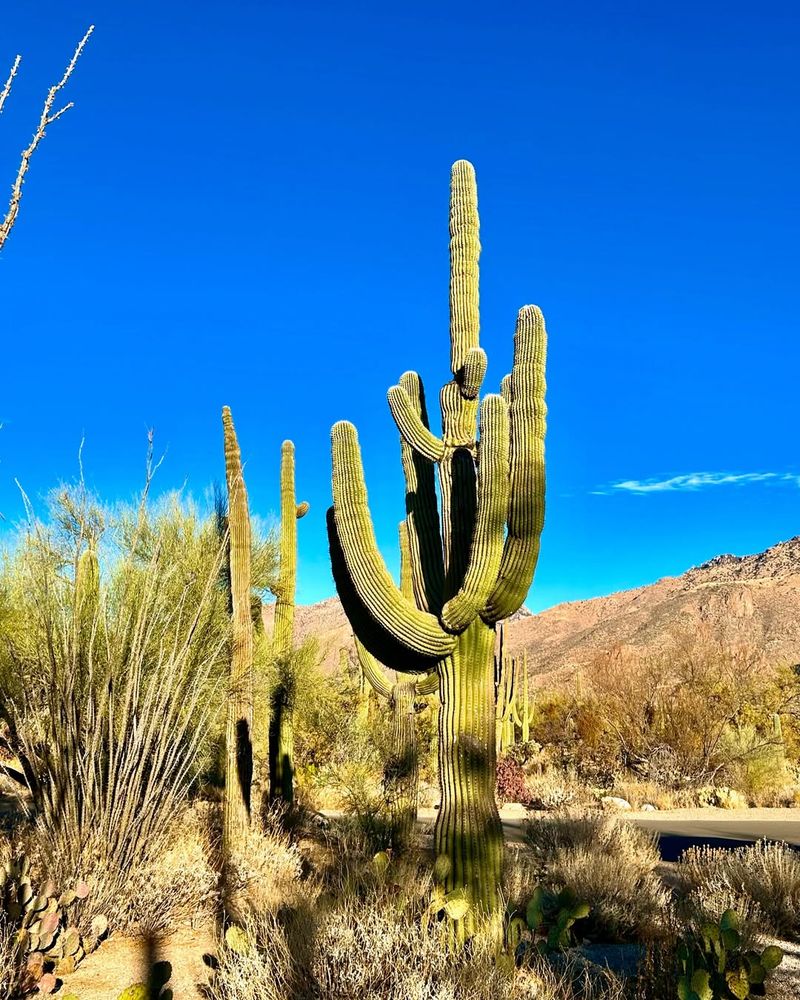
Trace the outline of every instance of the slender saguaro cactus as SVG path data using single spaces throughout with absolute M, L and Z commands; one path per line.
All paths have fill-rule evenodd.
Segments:
M 495 699 L 496 745 L 497 754 L 504 751 L 514 743 L 515 732 L 514 727 L 514 718 L 516 694 L 516 661 L 506 655 L 505 651 L 503 623 L 499 624 L 499 649 L 495 659 Z
M 273 655 L 278 669 L 278 679 L 272 694 L 269 731 L 270 802 L 279 799 L 291 804 L 294 796 L 293 735 L 293 716 L 295 693 L 295 679 L 292 664 L 297 566 L 297 521 L 309 511 L 308 502 L 297 504 L 295 494 L 294 444 L 288 440 L 283 442 L 281 458 L 281 508 L 279 581 L 275 589 L 276 600 L 273 639 Z
M 334 579 L 354 631 L 368 650 L 388 667 L 414 673 L 438 672 L 441 707 L 439 722 L 439 776 L 442 800 L 434 835 L 437 877 L 446 891 L 464 889 L 475 911 L 498 912 L 504 840 L 494 797 L 496 753 L 493 655 L 496 624 L 520 608 L 533 579 L 544 515 L 545 325 L 538 307 L 526 305 L 517 316 L 512 374 L 503 379 L 502 394 L 478 398 L 488 359 L 479 345 L 478 282 L 479 237 L 475 176 L 471 164 L 461 160 L 452 167 L 450 209 L 450 365 L 453 378 L 441 390 L 442 436 L 436 436 L 429 427 L 422 383 L 417 373 L 407 372 L 387 395 L 401 438 L 414 599 L 408 599 L 394 583 L 378 550 L 369 510 L 357 434 L 353 425 L 343 421 L 332 427 L 333 505 L 328 520 Z M 438 466 L 441 514 L 433 478 Z
M 223 830 L 224 846 L 229 851 L 243 841 L 250 823 L 252 771 L 253 665 L 253 624 L 251 610 L 251 529 L 247 493 L 243 475 L 241 456 L 230 409 L 225 406 L 222 412 L 228 501 L 229 565 L 231 613 L 232 621 L 231 660 L 227 707 L 226 746 L 226 777 Z
M 530 726 L 534 717 L 533 707 L 530 703 L 527 652 L 523 652 L 522 672 L 522 701 L 520 705 L 519 696 L 515 700 L 513 712 L 513 722 L 521 728 L 522 742 L 527 743 L 530 739 Z

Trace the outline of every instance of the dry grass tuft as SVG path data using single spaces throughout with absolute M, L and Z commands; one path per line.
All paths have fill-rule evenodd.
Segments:
M 670 897 L 656 871 L 660 859 L 654 838 L 630 824 L 619 822 L 603 814 L 563 815 L 538 818 L 528 823 L 527 838 L 535 860 L 509 877 L 508 891 L 514 904 L 523 905 L 538 881 L 557 888 L 568 887 L 593 907 L 586 927 L 608 939 L 626 940 L 657 935 Z
M 800 934 L 800 856 L 785 844 L 760 841 L 754 845 L 730 850 L 704 847 L 690 849 L 681 857 L 680 874 L 691 887 L 689 898 L 705 914 L 717 919 L 729 906 L 747 917 L 749 923 L 780 936 L 797 939 Z

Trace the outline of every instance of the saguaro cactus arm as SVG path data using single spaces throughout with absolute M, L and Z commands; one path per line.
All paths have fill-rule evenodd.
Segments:
M 381 667 L 377 661 L 356 636 L 355 642 L 358 659 L 365 677 L 379 696 L 390 699 L 392 691 L 392 685 L 386 677 Z
M 511 488 L 507 535 L 497 581 L 486 610 L 486 620 L 494 622 L 507 618 L 521 606 L 530 587 L 537 562 L 541 535 L 544 522 L 545 490 L 544 439 L 546 429 L 545 376 L 546 334 L 542 312 L 535 306 L 526 306 L 519 312 L 515 336 L 515 356 L 511 375 L 510 406 L 511 446 L 510 459 L 510 481 Z
M 391 412 L 397 426 L 405 442 L 418 453 L 431 461 L 438 461 L 443 457 L 445 449 L 444 442 L 430 431 L 423 422 L 410 397 L 401 384 L 390 387 L 387 396 Z
M 404 597 L 393 581 L 378 550 L 368 504 L 357 434 L 352 424 L 343 421 L 335 424 L 332 433 L 334 519 L 339 539 L 349 575 L 360 599 L 370 613 L 394 639 L 414 653 L 436 659 L 448 654 L 455 646 L 455 639 L 443 630 L 434 616 L 419 610 Z
M 460 160 L 453 165 L 451 173 L 450 222 L 450 306 L 451 370 L 456 377 L 466 362 L 470 349 L 479 347 L 479 306 L 478 263 L 480 252 L 477 188 L 474 167 L 468 161 Z
M 504 547 L 505 528 L 509 502 L 509 430 L 508 407 L 499 395 L 487 395 L 481 406 L 481 458 L 478 468 L 477 491 L 477 509 L 468 566 L 459 593 L 444 605 L 441 617 L 444 627 L 455 634 L 462 631 L 484 607 L 495 585 Z
M 435 480 L 435 464 L 410 446 L 401 436 L 401 456 L 406 484 L 406 518 L 415 604 L 420 609 L 437 615 L 443 603 L 444 571 L 439 514 Z M 399 381 L 399 386 L 407 395 L 423 426 L 428 429 L 428 419 L 424 390 L 420 377 L 414 372 L 406 372 Z

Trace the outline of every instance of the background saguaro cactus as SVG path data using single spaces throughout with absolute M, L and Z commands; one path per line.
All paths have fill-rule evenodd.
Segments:
M 226 774 L 224 812 L 224 839 L 227 850 L 234 847 L 244 838 L 250 822 L 252 771 L 253 665 L 253 623 L 251 609 L 251 528 L 247 493 L 243 475 L 241 456 L 230 409 L 225 406 L 222 411 L 228 503 L 228 542 L 231 616 L 232 620 L 231 659 L 226 722 Z
M 436 437 L 429 426 L 422 383 L 417 373 L 407 372 L 388 393 L 390 409 L 400 431 L 413 583 L 413 601 L 394 584 L 378 550 L 368 504 L 357 434 L 353 425 L 343 421 L 332 427 L 333 505 L 328 519 L 334 577 L 353 629 L 366 648 L 388 667 L 414 673 L 438 672 L 441 705 L 439 723 L 439 776 L 442 799 L 434 836 L 437 875 L 446 890 L 465 889 L 473 905 L 470 912 L 498 910 L 503 851 L 502 830 L 494 797 L 496 755 L 493 659 L 496 624 L 520 608 L 533 579 L 544 515 L 545 331 L 539 308 L 526 305 L 517 316 L 512 374 L 503 379 L 502 394 L 478 398 L 488 359 L 479 345 L 478 278 L 479 241 L 476 185 L 473 166 L 461 160 L 452 167 L 450 209 L 450 329 L 452 378 L 441 391 L 442 435 Z M 438 466 L 441 517 L 434 482 L 434 466 Z
M 514 743 L 514 720 L 517 672 L 515 660 L 505 654 L 504 629 L 502 622 L 499 626 L 499 647 L 495 659 L 495 689 L 496 749 L 499 754 Z
M 295 494 L 294 444 L 287 440 L 282 445 L 281 464 L 280 566 L 278 582 L 274 589 L 276 599 L 272 650 L 278 676 L 271 696 L 269 734 L 269 765 L 270 779 L 269 794 L 270 802 L 279 799 L 288 804 L 294 800 L 294 777 L 293 754 L 294 745 L 293 716 L 296 680 L 292 664 L 297 566 L 297 521 L 309 511 L 308 502 L 297 504 Z
M 527 654 L 527 650 L 523 654 L 521 669 L 522 673 L 522 688 L 521 697 L 518 689 L 513 708 L 513 721 L 515 725 L 520 727 L 522 742 L 527 743 L 530 739 L 530 726 L 534 717 L 534 710 L 530 700 Z

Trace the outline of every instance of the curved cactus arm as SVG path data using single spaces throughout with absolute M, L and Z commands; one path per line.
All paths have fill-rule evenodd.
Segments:
M 387 699 L 391 697 L 393 685 L 385 675 L 379 663 L 360 641 L 358 637 L 354 637 L 358 659 L 365 677 L 378 695 Z
M 414 594 L 410 542 L 407 521 L 403 520 L 399 523 L 398 530 L 400 557 L 400 592 L 409 601 L 414 601 Z
M 418 609 L 404 597 L 393 581 L 378 550 L 368 505 L 359 446 L 355 428 L 349 422 L 339 422 L 332 428 L 334 518 L 349 575 L 359 596 L 370 613 L 394 639 L 414 653 L 438 659 L 452 651 L 456 641 L 443 630 L 434 616 Z
M 446 630 L 456 633 L 462 631 L 485 606 L 495 585 L 503 553 L 506 521 L 509 507 L 509 428 L 508 406 L 499 395 L 487 395 L 481 404 L 480 417 L 480 461 L 478 466 L 476 515 L 467 569 L 459 592 L 445 604 L 440 619 Z
M 484 618 L 490 622 L 496 622 L 509 616 L 521 606 L 531 585 L 539 551 L 540 538 L 544 522 L 545 490 L 544 438 L 546 429 L 545 376 L 546 334 L 542 312 L 535 306 L 525 306 L 519 312 L 515 336 L 515 354 L 511 377 L 510 423 L 511 427 L 510 474 L 511 497 L 509 506 L 508 530 L 496 586 L 489 601 Z
M 480 251 L 477 188 L 474 167 L 468 161 L 460 160 L 453 165 L 451 173 L 450 216 L 450 311 L 451 370 L 457 378 L 467 361 L 470 350 L 479 346 L 479 262 Z
M 371 612 L 359 593 L 349 572 L 337 526 L 334 508 L 329 507 L 326 518 L 332 572 L 337 592 L 353 631 L 372 654 L 387 668 L 415 674 L 427 674 L 436 666 L 440 658 L 413 652 L 407 645 L 397 640 Z
M 503 398 L 510 407 L 511 403 L 511 374 L 505 375 L 501 381 L 501 394 Z
M 406 485 L 406 518 L 415 602 L 418 608 L 438 614 L 443 601 L 444 570 L 440 523 L 436 490 L 434 464 L 412 448 L 401 436 L 401 456 Z M 399 384 L 411 401 L 425 428 L 429 427 L 424 390 L 420 377 L 414 372 L 406 372 L 401 378 Z
M 431 461 L 437 462 L 443 457 L 445 450 L 444 442 L 430 431 L 423 422 L 412 400 L 402 386 L 398 384 L 388 390 L 387 396 L 391 412 L 400 433 L 405 443 L 421 455 Z
M 420 696 L 426 696 L 431 695 L 437 692 L 439 687 L 439 678 L 437 673 L 434 672 L 416 683 L 416 693 Z

